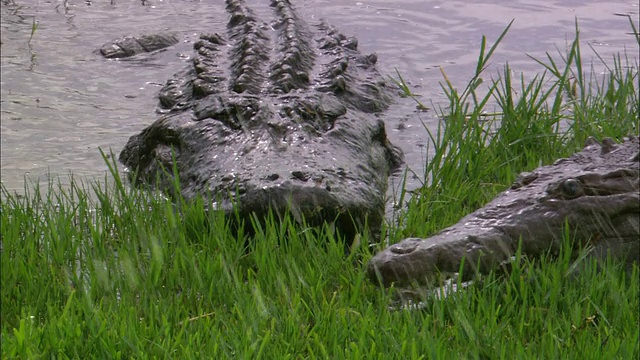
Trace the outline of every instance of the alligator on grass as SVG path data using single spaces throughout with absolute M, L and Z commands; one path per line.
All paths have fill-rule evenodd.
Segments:
M 262 22 L 241 0 L 226 0 L 226 9 L 230 16 L 225 33 L 203 33 L 194 45 L 195 53 L 188 67 L 168 81 L 159 93 L 161 117 L 138 134 L 131 137 L 119 156 L 135 184 L 148 186 L 189 199 L 202 195 L 216 197 L 215 208 L 240 219 L 265 218 L 270 211 L 280 215 L 287 213 L 311 226 L 332 223 L 349 240 L 367 225 L 375 232 L 383 220 L 388 175 L 403 161 L 400 150 L 388 142 L 383 117 L 396 92 L 376 70 L 376 55 L 362 55 L 357 48 L 358 42 L 324 23 L 311 26 L 298 17 L 288 0 L 274 0 L 270 3 L 275 17 L 271 23 Z M 147 36 L 128 38 L 103 46 L 103 54 L 131 55 L 171 45 L 176 38 Z M 174 169 L 179 175 L 180 194 L 174 194 Z
M 374 281 L 389 285 L 433 284 L 458 272 L 464 257 L 463 274 L 474 275 L 476 270 L 485 273 L 509 262 L 521 242 L 521 251 L 526 256 L 535 257 L 551 250 L 556 251 L 561 247 L 563 230 L 567 224 L 570 229 L 569 233 L 577 247 L 590 245 L 598 258 L 610 253 L 612 257 L 625 259 L 628 264 L 640 261 L 640 147 L 638 137 L 630 137 L 620 144 L 606 137 L 600 144 L 593 138 L 588 139 L 584 149 L 569 158 L 557 160 L 553 165 L 540 167 L 532 172 L 521 174 L 512 186 L 484 207 L 463 218 L 456 224 L 429 238 L 409 238 L 387 248 L 373 257 L 368 264 L 368 275 Z

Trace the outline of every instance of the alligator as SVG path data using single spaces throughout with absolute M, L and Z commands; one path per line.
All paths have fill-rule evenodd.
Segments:
M 178 36 L 174 33 L 161 33 L 159 34 L 147 34 L 139 36 L 125 36 L 109 42 L 103 45 L 98 51 L 103 57 L 110 59 L 117 59 L 131 57 L 138 54 L 156 51 L 166 48 L 178 43 Z
M 346 36 L 325 22 L 311 25 L 301 20 L 288 0 L 273 0 L 270 5 L 275 18 L 269 25 L 259 20 L 242 0 L 226 0 L 226 8 L 229 18 L 225 33 L 203 33 L 194 44 L 194 54 L 186 69 L 174 75 L 160 91 L 158 111 L 163 115 L 130 139 L 119 155 L 119 161 L 128 168 L 129 177 L 134 185 L 160 190 L 188 200 L 200 195 L 212 198 L 208 210 L 222 211 L 233 219 L 249 220 L 266 218 L 271 213 L 281 216 L 288 213 L 297 221 L 313 227 L 330 224 L 349 240 L 368 228 L 374 236 L 383 220 L 388 176 L 403 162 L 402 152 L 388 141 L 383 116 L 398 92 L 376 69 L 377 55 L 359 53 L 357 39 Z M 174 184 L 174 174 L 178 174 L 178 188 Z
M 441 284 L 443 280 L 455 278 L 462 267 L 463 281 L 508 265 L 520 245 L 522 255 L 532 258 L 545 254 L 558 252 L 562 244 L 562 235 L 567 228 L 576 248 L 591 248 L 593 257 L 600 258 L 610 255 L 632 265 L 640 260 L 640 150 L 638 137 L 631 136 L 618 145 L 608 137 L 600 143 L 593 138 L 588 139 L 583 150 L 568 158 L 558 160 L 553 164 L 520 174 L 512 186 L 485 206 L 463 218 L 457 223 L 428 238 L 408 238 L 386 248 L 374 256 L 366 266 L 369 279 L 385 286 L 392 284 L 399 286 L 425 286 Z

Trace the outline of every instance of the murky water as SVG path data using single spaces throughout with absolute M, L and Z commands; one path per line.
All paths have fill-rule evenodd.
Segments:
M 65 182 L 70 172 L 79 177 L 102 178 L 107 168 L 98 149 L 118 153 L 130 137 L 155 120 L 156 95 L 161 85 L 175 72 L 182 68 L 191 50 L 191 43 L 202 31 L 217 32 L 224 30 L 227 20 L 223 1 L 186 1 L 94 0 L 1 0 L 1 180 L 8 189 L 21 191 L 25 176 L 46 181 L 50 175 Z M 463 86 L 474 70 L 482 34 L 494 40 L 511 20 L 515 19 L 514 25 L 495 55 L 491 67 L 494 72 L 502 67 L 507 59 L 514 69 L 532 76 L 542 70 L 526 54 L 541 58 L 546 51 L 555 52 L 556 47 L 562 49 L 573 39 L 575 17 L 579 21 L 583 45 L 590 44 L 606 59 L 626 48 L 630 56 L 637 59 L 638 50 L 627 19 L 613 14 L 631 14 L 634 19 L 638 18 L 638 1 L 550 1 L 435 1 L 431 0 L 377 1 L 293 1 L 304 19 L 312 22 L 322 18 L 335 25 L 345 34 L 358 36 L 361 51 L 378 53 L 380 71 L 392 76 L 397 68 L 427 105 L 446 105 L 439 84 L 441 66 L 455 85 Z M 410 100 L 402 101 L 387 121 L 391 141 L 403 147 L 409 167 L 420 173 L 426 157 L 427 134 L 423 126 L 434 129 L 438 122 L 435 112 L 418 113 Z M 153 56 L 129 61 L 106 61 L 92 51 L 101 45 L 121 35 L 159 32 L 165 30 L 180 32 L 185 42 Z M 248 0 L 258 13 L 269 13 L 268 1 Z M 584 46 L 586 59 L 594 58 L 588 47 Z M 415 178 L 408 186 L 415 187 L 420 183 Z M 31 37 L 34 20 L 38 26 Z

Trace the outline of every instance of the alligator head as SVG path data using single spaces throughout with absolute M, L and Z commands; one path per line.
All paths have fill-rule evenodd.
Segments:
M 401 152 L 388 141 L 381 115 L 391 103 L 394 93 L 374 66 L 377 59 L 375 55 L 362 55 L 357 49 L 357 40 L 343 35 L 324 22 L 313 27 L 300 20 L 287 0 L 275 0 L 270 4 L 276 17 L 271 24 L 262 23 L 241 0 L 228 0 L 225 5 L 230 17 L 225 34 L 203 34 L 194 45 L 195 53 L 190 65 L 166 84 L 160 93 L 160 110 L 164 115 L 137 135 L 131 137 L 119 157 L 137 183 L 150 185 L 169 192 L 174 192 L 174 160 L 179 180 L 181 196 L 188 199 L 198 195 L 216 196 L 215 209 L 244 218 L 255 216 L 262 219 L 271 211 L 280 214 L 288 213 L 312 226 L 334 221 L 347 237 L 362 229 L 366 223 L 377 227 L 383 219 L 387 179 L 392 169 L 401 163 Z
M 463 274 L 474 275 L 476 270 L 486 272 L 508 262 L 515 253 L 520 242 L 523 255 L 534 257 L 550 250 L 555 252 L 561 247 L 563 228 L 568 225 L 577 245 L 591 245 L 600 256 L 609 253 L 615 257 L 627 257 L 636 262 L 640 256 L 640 200 L 639 139 L 633 136 L 619 145 L 607 138 L 600 144 L 593 138 L 588 139 L 585 148 L 571 157 L 520 175 L 512 186 L 484 207 L 463 218 L 456 224 L 429 238 L 409 238 L 387 248 L 373 257 L 368 264 L 368 275 L 373 281 L 385 284 L 396 283 L 400 285 L 436 283 L 440 277 L 458 273 L 464 257 Z
M 104 44 L 98 51 L 103 57 L 110 59 L 117 59 L 129 57 L 142 53 L 164 49 L 179 42 L 177 35 L 173 33 L 163 33 L 161 34 L 148 34 L 135 37 L 131 36 L 122 37 Z

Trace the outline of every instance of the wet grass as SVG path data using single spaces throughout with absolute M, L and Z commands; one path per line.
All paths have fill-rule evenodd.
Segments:
M 204 200 L 173 202 L 124 186 L 112 166 L 114 186 L 73 184 L 64 189 L 53 185 L 42 191 L 29 185 L 22 197 L 1 189 L 1 358 L 330 358 L 403 359 L 436 358 L 535 358 L 638 359 L 640 275 L 637 264 L 629 274 L 614 260 L 598 266 L 585 258 L 572 256 L 569 233 L 557 234 L 565 238 L 565 247 L 559 257 L 517 261 L 511 273 L 499 276 L 493 273 L 461 292 L 442 300 L 428 299 L 421 310 L 390 311 L 394 290 L 379 289 L 365 278 L 364 267 L 371 254 L 366 242 L 346 255 L 343 242 L 326 229 L 314 232 L 287 219 L 254 225 L 256 234 L 248 244 L 242 230 L 234 236 L 224 218 L 215 214 L 204 217 Z M 443 120 L 439 132 L 431 134 L 434 145 L 425 176 L 425 186 L 411 198 L 401 216 L 402 226 L 389 226 L 391 242 L 408 235 L 427 236 L 453 223 L 506 188 L 520 171 L 528 170 L 579 150 L 587 136 L 620 138 L 629 133 L 638 135 L 638 65 L 619 55 L 605 77 L 588 76 L 581 62 L 579 36 L 559 62 L 551 56 L 543 61 L 545 72 L 531 80 L 514 79 L 508 66 L 494 78 L 485 73 L 493 48 L 483 42 L 476 75 L 461 92 L 445 79 L 442 85 L 451 102 L 439 110 Z

